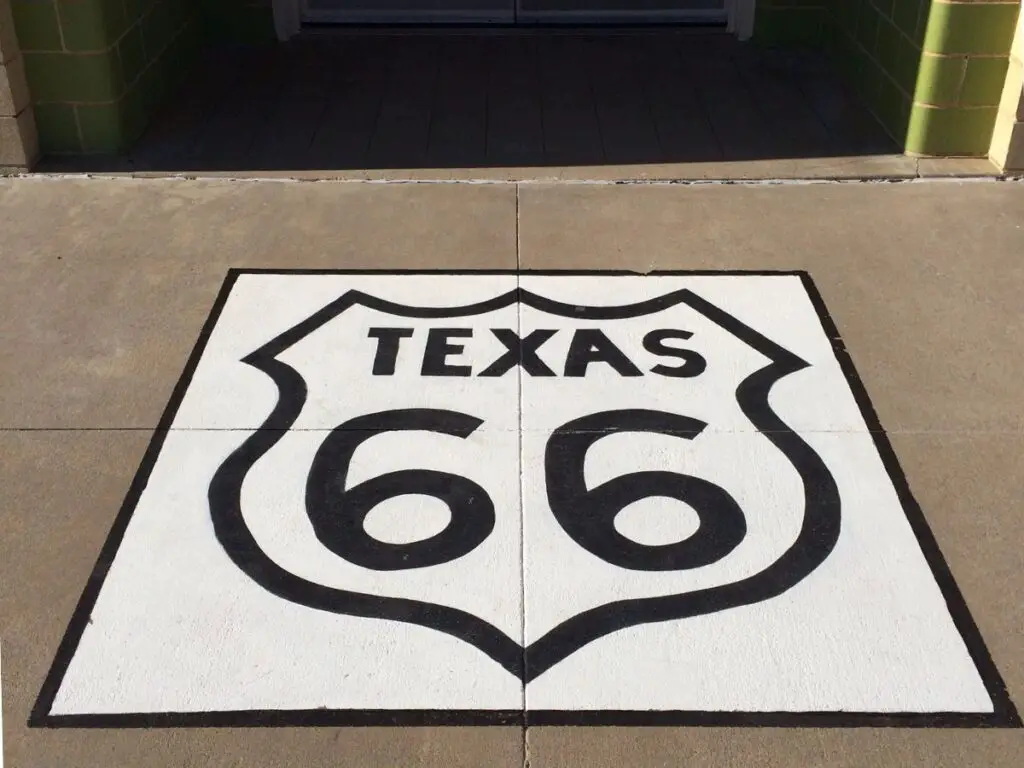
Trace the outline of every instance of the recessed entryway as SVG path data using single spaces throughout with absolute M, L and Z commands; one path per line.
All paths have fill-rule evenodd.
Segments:
M 679 22 L 726 24 L 729 16 L 726 0 L 574 0 L 289 0 L 298 3 L 300 17 L 303 22 L 352 23 L 428 23 L 432 22 L 463 23 L 467 22 L 517 24 L 558 23 L 635 23 Z
M 284 41 L 312 25 L 382 25 L 386 26 L 473 25 L 528 26 L 631 25 L 688 25 L 722 27 L 742 41 L 750 39 L 754 26 L 756 0 L 272 0 L 274 22 L 278 38 Z
M 441 177 L 450 169 L 530 169 L 524 177 L 561 175 L 560 168 L 619 166 L 630 178 L 723 176 L 723 169 L 696 170 L 687 164 L 896 155 L 898 148 L 817 57 L 767 54 L 723 32 L 684 30 L 629 31 L 562 29 L 481 30 L 371 33 L 305 33 L 284 44 L 260 50 L 222 49 L 211 54 L 128 156 L 95 160 L 89 170 L 184 171 L 357 171 L 433 168 L 431 176 Z M 48 169 L 81 169 L 82 160 L 47 163 Z M 793 173 L 779 168 L 768 175 Z

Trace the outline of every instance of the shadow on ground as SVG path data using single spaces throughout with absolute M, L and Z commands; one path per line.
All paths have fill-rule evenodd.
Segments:
M 686 163 L 874 155 L 900 151 L 874 120 L 815 55 L 761 51 L 720 32 L 687 30 L 595 32 L 555 30 L 473 31 L 428 33 L 304 33 L 286 44 L 260 49 L 211 50 L 175 99 L 156 118 L 132 152 L 123 156 L 76 159 L 49 158 L 41 170 L 168 172 L 585 166 Z

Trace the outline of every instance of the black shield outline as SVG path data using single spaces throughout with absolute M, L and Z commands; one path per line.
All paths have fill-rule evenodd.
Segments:
M 405 622 L 437 630 L 472 644 L 526 684 L 592 641 L 621 629 L 640 624 L 682 619 L 760 602 L 780 595 L 810 575 L 831 553 L 839 537 L 842 505 L 833 476 L 817 453 L 770 408 L 769 393 L 776 382 L 810 364 L 688 289 L 679 289 L 655 298 L 620 306 L 580 306 L 551 300 L 519 287 L 490 300 L 459 307 L 418 307 L 391 302 L 357 290 L 347 292 L 243 358 L 243 362 L 268 376 L 278 389 L 278 401 L 266 420 L 217 468 L 209 488 L 210 511 L 216 537 L 235 565 L 266 590 L 291 602 L 331 613 Z M 524 647 L 487 621 L 459 609 L 418 600 L 373 595 L 330 587 L 304 579 L 281 567 L 261 549 L 244 521 L 240 490 L 249 471 L 292 427 L 305 405 L 307 389 L 301 374 L 278 358 L 280 354 L 356 305 L 404 318 L 452 319 L 488 313 L 518 303 L 552 315 L 587 320 L 617 320 L 653 314 L 681 304 L 690 307 L 770 360 L 739 383 L 734 396 L 754 428 L 764 435 L 796 469 L 804 488 L 803 526 L 791 546 L 766 569 L 736 582 L 679 594 L 615 601 L 578 613 Z

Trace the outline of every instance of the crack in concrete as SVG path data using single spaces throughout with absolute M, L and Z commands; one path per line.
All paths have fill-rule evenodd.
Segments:
M 920 159 L 914 158 L 914 171 L 906 174 L 867 176 L 777 177 L 732 178 L 726 177 L 700 178 L 670 178 L 576 179 L 560 177 L 548 177 L 528 179 L 495 179 L 397 178 L 379 179 L 351 178 L 311 178 L 207 175 L 199 174 L 167 174 L 156 176 L 129 174 L 22 174 L 2 177 L 4 181 L 10 180 L 44 182 L 93 180 L 104 181 L 165 183 L 187 181 L 269 184 L 421 185 L 425 186 L 472 185 L 514 186 L 518 189 L 523 186 L 789 186 L 856 184 L 968 183 L 1018 183 L 1024 180 L 1024 174 L 1007 174 L 921 175 Z

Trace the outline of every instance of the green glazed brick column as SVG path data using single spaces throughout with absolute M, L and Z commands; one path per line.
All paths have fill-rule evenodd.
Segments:
M 830 10 L 830 22 L 825 29 L 825 43 L 836 67 L 869 109 L 901 147 L 905 146 L 920 65 L 930 4 L 930 0 L 833 0 Z
M 12 0 L 16 28 L 23 55 L 42 151 L 49 154 L 113 153 L 125 150 L 141 133 L 154 110 L 183 78 L 198 51 L 200 37 L 189 0 Z
M 954 156 L 985 156 L 988 152 L 1008 66 L 1010 50 L 1020 6 L 1019 0 L 992 2 L 950 2 L 936 0 L 931 5 L 923 42 L 923 53 L 916 85 L 906 141 L 906 151 L 912 154 Z
M 1007 76 L 1004 84 L 989 154 L 990 159 L 1004 171 L 1024 171 L 1024 12 L 1018 18 L 1016 33 L 1011 49 Z
M 30 168 L 36 159 L 38 148 L 34 117 L 24 72 L 24 61 L 18 44 L 9 0 L 0 0 L 0 171 L 11 169 L 20 170 Z
M 788 47 L 817 47 L 821 44 L 830 6 L 836 0 L 756 0 L 753 39 L 758 45 Z
M 1007 66 L 1008 56 L 1020 0 L 953 2 L 942 0 L 833 0 L 823 38 L 839 70 L 899 145 L 909 154 L 939 156 L 982 156 L 987 154 Z

